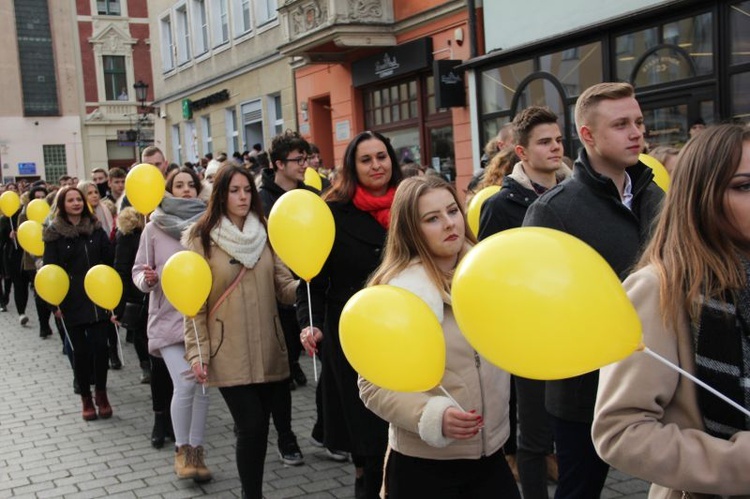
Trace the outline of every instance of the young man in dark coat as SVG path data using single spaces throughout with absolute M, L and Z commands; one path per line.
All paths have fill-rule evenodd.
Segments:
M 650 227 L 660 208 L 663 192 L 653 182 L 653 172 L 637 159 L 644 145 L 644 120 L 632 86 L 626 83 L 600 83 L 585 90 L 578 99 L 575 110 L 575 122 L 584 147 L 575 163 L 573 176 L 545 194 L 530 207 L 524 220 L 524 226 L 537 226 L 553 228 L 570 234 L 589 244 L 605 259 L 620 278 L 624 279 L 650 235 Z M 597 456 L 591 440 L 591 428 L 598 381 L 598 371 L 572 378 L 546 382 L 546 407 L 552 418 L 559 468 L 559 481 L 555 498 L 599 498 L 609 467 Z
M 503 188 L 486 201 L 481 209 L 479 240 L 483 239 L 501 231 L 521 226 L 528 208 L 544 193 L 569 176 L 571 172 L 562 162 L 564 151 L 562 136 L 556 115 L 546 107 L 531 106 L 516 115 L 512 123 L 516 154 L 520 160 L 503 180 Z M 546 499 L 548 467 L 551 475 L 555 478 L 552 429 L 544 403 L 546 382 L 514 376 L 519 431 L 517 457 L 517 467 L 524 497 L 528 499 Z M 506 444 L 506 455 L 510 455 Z

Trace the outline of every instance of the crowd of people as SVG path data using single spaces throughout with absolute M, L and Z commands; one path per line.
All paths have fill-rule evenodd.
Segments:
M 217 388 L 235 422 L 236 464 L 244 498 L 262 498 L 264 464 L 271 419 L 276 429 L 279 460 L 293 467 L 306 462 L 292 428 L 291 390 L 309 383 L 299 364 L 301 351 L 319 357 L 322 367 L 316 390 L 317 419 L 310 437 L 332 460 L 353 462 L 355 498 L 466 498 L 521 497 L 547 498 L 549 480 L 557 482 L 555 498 L 595 498 L 601 495 L 610 465 L 653 483 L 653 497 L 683 497 L 695 494 L 750 495 L 750 419 L 642 351 L 602 370 L 563 380 L 543 381 L 513 376 L 485 360 L 465 339 L 451 309 L 451 279 L 458 264 L 477 242 L 510 228 L 547 227 L 571 234 L 594 248 L 620 278 L 643 324 L 644 345 L 706 381 L 747 409 L 750 344 L 750 130 L 740 124 L 700 125 L 682 150 L 658 147 L 650 152 L 672 173 L 667 195 L 654 183 L 652 170 L 638 159 L 646 149 L 643 114 L 630 84 L 602 82 L 583 91 L 575 106 L 575 123 L 582 147 L 575 162 L 567 160 L 557 114 L 536 105 L 519 112 L 488 149 L 476 186 L 502 185 L 482 206 L 477 238 L 466 223 L 465 202 L 453 186 L 430 169 L 400 162 L 389 140 L 379 132 L 361 132 L 346 146 L 341 166 L 328 175 L 317 148 L 293 130 L 274 137 L 266 153 L 260 145 L 243 155 L 206 157 L 197 165 L 170 165 L 159 148 L 146 147 L 140 161 L 157 166 L 166 178 L 166 196 L 148 219 L 128 206 L 123 169 L 94 170 L 90 182 L 61 178 L 59 190 L 42 182 L 27 186 L 5 184 L 4 190 L 28 191 L 28 199 L 47 198 L 52 208 L 44 230 L 44 256 L 34 259 L 15 244 L 15 232 L 26 210 L 0 220 L 3 268 L 0 310 L 7 311 L 11 287 L 20 323 L 27 327 L 26 304 L 34 272 L 43 264 L 61 265 L 71 279 L 70 291 L 58 308 L 36 299 L 41 338 L 50 337 L 52 315 L 73 370 L 74 391 L 82 396 L 82 419 L 110 418 L 114 411 L 107 394 L 108 369 L 121 367 L 117 326 L 126 328 L 141 362 L 141 382 L 150 384 L 154 417 L 151 444 L 160 449 L 168 438 L 175 442 L 175 476 L 200 482 L 212 479 L 203 445 L 211 390 Z M 446 345 L 446 366 L 440 390 L 403 394 L 379 387 L 360 376 L 345 357 L 338 325 L 346 302 L 363 287 L 388 284 L 411 291 L 427 303 L 441 325 Z M 320 273 L 305 287 L 276 255 L 268 240 L 267 217 L 279 197 L 293 189 L 311 189 L 329 205 L 335 225 L 335 241 Z M 194 318 L 185 318 L 167 300 L 160 284 L 164 265 L 172 255 L 187 248 L 205 259 L 213 274 L 209 298 Z M 90 267 L 102 263 L 114 266 L 124 282 L 123 302 L 113 311 L 102 310 L 84 293 L 83 278 Z M 303 183 L 307 166 L 322 174 L 322 192 Z

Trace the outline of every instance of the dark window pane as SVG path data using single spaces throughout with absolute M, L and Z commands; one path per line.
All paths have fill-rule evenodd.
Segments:
M 738 64 L 750 62 L 750 26 L 750 0 L 730 6 L 730 34 L 732 42 L 731 45 L 731 64 Z
M 616 71 L 617 79 L 621 81 L 630 81 L 631 74 L 638 59 L 645 51 L 659 43 L 658 36 L 658 31 L 656 27 L 621 36 L 616 38 Z
M 603 69 L 601 43 L 596 42 L 591 44 L 581 46 L 540 57 L 540 69 L 555 75 L 565 89 L 567 97 L 576 97 L 585 89 L 603 80 Z
M 697 16 L 684 19 L 663 26 L 663 43 L 679 46 L 687 52 L 692 60 L 696 70 L 696 75 L 710 74 L 713 70 L 713 48 L 712 44 L 713 30 L 711 13 L 706 13 Z
M 521 81 L 534 71 L 533 60 L 529 59 L 517 63 L 496 68 L 489 69 L 481 73 L 481 84 L 482 92 L 481 99 L 482 113 L 490 113 L 500 111 L 509 110 L 514 96 Z
M 747 90 L 750 86 L 750 72 L 734 75 L 731 79 L 732 97 L 732 115 L 733 117 L 746 123 L 750 123 L 750 94 Z
M 125 69 L 125 56 L 103 56 L 105 95 L 106 100 L 116 100 L 121 93 L 127 94 L 127 79 Z

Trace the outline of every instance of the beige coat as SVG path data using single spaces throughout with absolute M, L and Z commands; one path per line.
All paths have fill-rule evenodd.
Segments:
M 510 376 L 477 354 L 462 335 L 454 318 L 451 306 L 443 301 L 439 291 L 431 282 L 421 265 L 412 265 L 388 283 L 412 292 L 424 300 L 435 313 L 441 323 L 446 343 L 446 368 L 441 384 L 465 411 L 476 410 L 484 419 L 484 428 L 478 435 L 466 440 L 455 440 L 444 437 L 442 433 L 442 420 L 445 409 L 457 406 L 437 388 L 428 392 L 408 393 L 390 391 L 378 387 L 359 377 L 360 397 L 368 408 L 383 419 L 389 422 L 389 446 L 400 453 L 415 457 L 440 460 L 455 459 L 476 459 L 496 453 L 509 437 L 509 412 Z
M 235 386 L 284 380 L 289 377 L 288 360 L 284 336 L 277 313 L 276 299 L 287 304 L 294 303 L 296 289 L 298 282 L 267 245 L 255 266 L 247 271 L 238 285 L 225 299 L 209 320 L 208 314 L 221 295 L 227 290 L 241 269 L 241 265 L 230 263 L 231 257 L 219 247 L 212 243 L 211 256 L 208 261 L 212 274 L 212 288 L 208 299 L 195 318 L 195 323 L 203 361 L 208 367 L 208 385 L 220 387 Z M 185 318 L 186 359 L 192 366 L 200 361 L 192 319 Z M 202 254 L 199 241 L 193 238 L 187 248 Z
M 624 360 L 601 369 L 592 435 L 597 451 L 603 459 L 619 470 L 652 482 L 649 498 L 680 498 L 684 490 L 689 497 L 706 497 L 701 494 L 750 497 L 750 432 L 739 432 L 729 440 L 714 438 L 705 432 L 697 401 L 696 384 L 642 352 L 636 352 Z M 686 315 L 681 318 L 676 328 L 664 327 L 659 302 L 659 279 L 651 268 L 645 268 L 631 275 L 623 284 L 637 311 L 643 327 L 644 342 L 647 347 L 691 373 L 695 372 L 691 333 Z M 716 398 L 717 405 L 725 403 Z

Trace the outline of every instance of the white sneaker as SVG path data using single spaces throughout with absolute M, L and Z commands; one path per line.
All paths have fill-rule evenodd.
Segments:
M 24 314 L 21 314 L 19 317 L 19 321 L 20 325 L 24 326 L 29 322 L 29 318 Z

